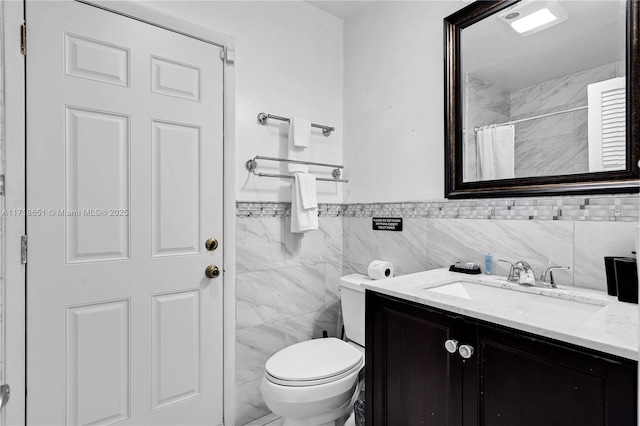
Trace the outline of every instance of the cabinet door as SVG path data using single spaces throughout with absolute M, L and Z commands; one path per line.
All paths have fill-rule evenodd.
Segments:
M 480 417 L 479 426 L 565 426 L 569 425 L 592 426 L 636 426 L 637 376 L 637 363 L 618 359 L 610 359 L 575 348 L 571 349 L 548 341 L 487 327 L 478 327 Z
M 462 422 L 462 363 L 459 354 L 451 354 L 443 347 L 447 339 L 464 340 L 465 336 L 458 333 L 460 321 L 448 315 L 405 302 L 367 291 L 366 320 L 366 425 L 410 426 L 423 424 L 433 426 L 460 426 Z

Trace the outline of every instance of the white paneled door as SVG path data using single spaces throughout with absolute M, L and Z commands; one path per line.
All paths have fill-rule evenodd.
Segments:
M 219 47 L 88 5 L 70 1 L 27 2 L 27 225 L 28 245 L 27 284 L 27 424 L 68 425 L 92 425 L 123 424 L 170 425 L 222 424 L 222 272 L 216 279 L 205 276 L 205 267 L 216 264 L 222 270 L 222 219 L 223 65 Z M 216 237 L 220 243 L 216 250 L 207 250 L 205 240 Z

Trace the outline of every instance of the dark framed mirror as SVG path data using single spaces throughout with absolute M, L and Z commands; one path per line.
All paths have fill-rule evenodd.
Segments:
M 640 188 L 640 46 L 639 40 L 640 2 L 632 0 L 580 1 L 545 0 L 536 1 L 499 0 L 475 2 L 444 19 L 445 99 L 445 194 L 447 198 L 462 198 L 638 192 Z

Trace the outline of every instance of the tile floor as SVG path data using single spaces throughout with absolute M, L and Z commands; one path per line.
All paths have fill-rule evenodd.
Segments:
M 283 423 L 283 419 L 275 414 L 271 413 L 270 414 L 255 420 L 245 425 L 246 426 L 281 426 Z M 355 420 L 352 414 L 346 422 L 345 422 L 344 426 L 355 426 Z M 365 393 L 363 389 L 359 395 L 359 399 L 364 399 Z
M 281 426 L 283 423 L 283 419 L 276 415 L 272 413 L 253 421 L 245 425 L 246 426 Z

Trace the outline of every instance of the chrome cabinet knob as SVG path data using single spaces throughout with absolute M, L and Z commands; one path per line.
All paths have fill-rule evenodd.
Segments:
M 462 358 L 467 359 L 471 357 L 474 351 L 473 347 L 469 345 L 461 345 L 458 351 Z
M 458 342 L 457 340 L 449 339 L 450 340 L 446 340 L 444 345 L 446 350 L 450 353 L 452 353 L 452 354 L 456 352 L 458 348 Z
M 205 275 L 209 278 L 214 279 L 212 278 L 216 278 L 220 275 L 220 271 L 219 268 L 215 265 L 210 265 L 206 267 L 205 271 Z

